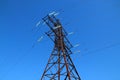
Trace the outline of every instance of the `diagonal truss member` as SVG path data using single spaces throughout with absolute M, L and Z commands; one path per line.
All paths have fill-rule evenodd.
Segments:
M 66 36 L 67 36 L 67 34 L 63 27 L 62 26 L 59 20 L 55 18 L 57 17 L 54 16 L 54 14 L 52 15 L 47 15 L 47 16 L 43 18 L 43 21 L 47 24 L 50 29 L 51 30 L 46 33 L 54 43 L 54 47 L 50 57 L 47 64 L 42 76 L 40 80 L 81 80 L 79 75 L 74 65 L 70 56 L 71 53 L 72 55 L 72 51 L 70 50 L 72 47 L 71 43 L 69 41 Z

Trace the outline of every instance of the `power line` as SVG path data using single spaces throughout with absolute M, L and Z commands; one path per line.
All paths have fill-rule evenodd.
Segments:
M 98 52 L 104 51 L 104 50 L 118 46 L 120 46 L 120 42 L 118 43 L 112 44 L 98 49 L 92 51 L 88 51 L 87 53 L 80 55 L 83 56 L 84 56 L 97 53 Z
M 107 49 L 115 47 L 120 46 L 120 43 L 114 43 L 116 44 L 112 44 L 98 49 L 92 51 L 88 51 L 88 52 L 81 55 L 82 56 L 86 56 L 91 54 L 95 54 L 95 53 L 103 51 Z M 24 57 L 27 56 L 31 50 L 32 49 L 28 50 L 28 53 L 27 51 L 28 54 L 25 54 L 21 56 L 18 60 L 13 66 L 14 67 L 11 67 L 7 72 L 3 74 L 3 78 L 2 76 L 0 80 L 4 80 L 2 79 L 7 76 L 9 72 L 10 72 L 14 69 L 15 65 L 16 67 Z

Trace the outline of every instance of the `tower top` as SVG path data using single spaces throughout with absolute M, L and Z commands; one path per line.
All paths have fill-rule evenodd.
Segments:
M 62 25 L 59 20 L 59 19 L 56 18 L 54 14 L 49 14 L 43 18 L 43 21 L 47 24 L 50 29 L 47 33 L 46 31 L 46 33 L 54 43 L 55 45 L 52 52 L 47 64 L 47 65 L 41 78 L 41 80 L 81 80 L 79 75 L 74 65 L 70 56 L 71 53 L 72 55 L 72 51 L 70 50 L 72 47 L 71 43 L 70 42 L 67 38 L 67 33 L 62 26 Z

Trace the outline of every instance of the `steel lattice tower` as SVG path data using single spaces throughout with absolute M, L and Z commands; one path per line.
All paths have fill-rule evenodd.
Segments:
M 47 36 L 51 37 L 50 38 L 54 43 L 54 47 L 49 59 L 45 69 L 42 76 L 40 80 L 81 80 L 79 75 L 76 69 L 70 56 L 72 53 L 72 51 L 70 50 L 72 47 L 71 43 L 69 41 L 66 36 L 67 36 L 67 34 L 63 27 L 62 26 L 59 20 L 59 19 L 56 18 L 54 14 L 50 15 L 47 15 L 47 16 L 43 18 L 43 21 L 47 24 L 50 29 L 50 31 L 46 32 Z

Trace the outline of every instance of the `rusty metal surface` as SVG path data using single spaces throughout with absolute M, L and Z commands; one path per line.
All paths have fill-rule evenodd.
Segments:
M 67 38 L 66 35 L 67 37 L 67 33 L 63 28 L 59 20 L 53 15 L 47 15 L 47 16 L 43 18 L 43 21 L 47 24 L 50 29 L 51 30 L 46 33 L 54 43 L 54 47 L 50 57 L 47 64 L 42 76 L 40 80 L 81 80 L 79 75 L 74 65 L 70 56 L 71 53 L 72 55 L 72 51 L 70 50 L 72 47 L 71 43 L 70 42 Z

